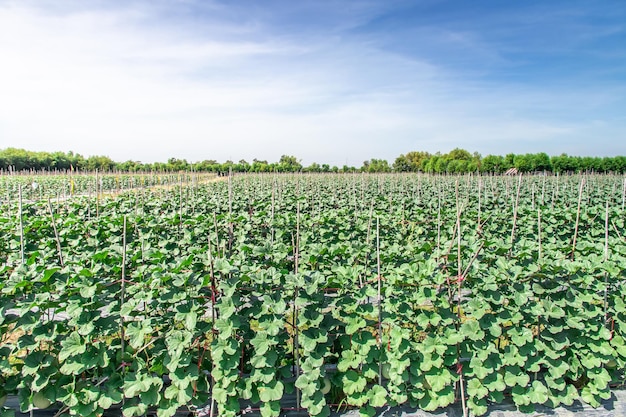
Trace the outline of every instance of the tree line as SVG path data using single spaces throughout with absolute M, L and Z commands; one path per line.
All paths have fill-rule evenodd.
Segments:
M 204 160 L 197 162 L 189 162 L 185 159 L 170 158 L 165 162 L 144 163 L 131 160 L 117 162 L 106 156 L 91 156 L 87 157 L 71 152 L 54 152 L 32 151 L 14 148 L 0 149 L 0 171 L 65 171 L 69 170 L 84 171 L 162 172 L 183 171 L 214 172 L 220 173 L 231 172 L 366 172 L 374 173 L 387 172 L 464 173 L 474 172 L 489 173 L 503 173 L 513 168 L 518 172 L 543 172 L 562 173 L 571 172 L 626 173 L 626 156 L 604 157 L 572 156 L 567 155 L 549 156 L 545 153 L 509 154 L 504 156 L 496 155 L 488 155 L 484 157 L 477 153 L 458 148 L 444 154 L 414 151 L 399 155 L 392 164 L 384 159 L 368 159 L 359 167 L 345 165 L 341 167 L 315 163 L 304 167 L 296 156 L 284 155 L 277 162 L 255 159 L 251 162 L 244 160 L 219 162 L 215 160 Z

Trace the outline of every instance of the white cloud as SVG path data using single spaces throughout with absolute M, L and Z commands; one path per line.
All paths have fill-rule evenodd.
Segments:
M 262 25 L 240 27 L 224 22 L 200 35 L 197 28 L 187 29 L 165 21 L 159 22 L 158 10 L 141 4 L 125 9 L 58 11 L 0 4 L 0 147 L 14 146 L 37 150 L 74 150 L 85 155 L 106 154 L 117 160 L 134 159 L 146 162 L 176 157 L 195 161 L 205 159 L 278 159 L 281 154 L 295 154 L 306 162 L 359 165 L 371 157 L 391 159 L 410 150 L 446 151 L 454 147 L 497 153 L 528 148 L 527 152 L 551 151 L 548 140 L 577 137 L 576 132 L 588 125 L 583 121 L 569 120 L 562 114 L 569 102 L 594 97 L 601 108 L 615 95 L 600 92 L 529 89 L 525 87 L 469 81 L 422 58 L 401 56 L 381 50 L 369 42 L 345 39 L 338 35 L 277 36 Z M 537 117 L 545 109 L 558 109 L 557 115 Z

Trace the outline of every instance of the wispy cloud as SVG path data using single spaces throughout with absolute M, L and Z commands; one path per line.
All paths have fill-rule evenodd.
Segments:
M 31 149 L 72 150 L 85 154 L 107 154 L 116 159 L 163 160 L 171 156 L 190 159 L 278 159 L 281 154 L 295 154 L 306 162 L 360 165 L 363 160 L 375 157 L 391 159 L 410 150 L 446 151 L 458 146 L 484 153 L 528 152 L 608 154 L 626 153 L 623 137 L 626 128 L 623 84 L 609 80 L 587 85 L 584 76 L 568 74 L 579 83 L 550 84 L 534 75 L 514 76 L 513 71 L 533 56 L 510 55 L 520 42 L 519 37 L 501 44 L 475 27 L 457 25 L 454 19 L 436 29 L 427 24 L 412 26 L 407 23 L 393 31 L 383 28 L 377 19 L 397 13 L 399 4 L 381 6 L 382 2 L 311 2 L 234 6 L 227 3 L 163 2 L 102 3 L 0 2 L 0 147 L 19 146 Z M 606 36 L 620 36 L 619 28 Z M 626 57 L 611 58 L 624 64 Z

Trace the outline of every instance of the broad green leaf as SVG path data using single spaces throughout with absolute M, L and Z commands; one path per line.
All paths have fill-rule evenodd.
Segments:
M 489 392 L 487 388 L 482 384 L 480 380 L 476 378 L 471 378 L 467 383 L 467 393 L 471 398 L 479 399 L 487 396 Z
M 61 349 L 59 353 L 59 360 L 62 362 L 66 360 L 71 356 L 75 355 L 79 355 L 85 352 L 86 348 L 86 344 L 85 343 L 77 332 L 71 332 L 65 339 L 61 341 Z
M 259 397 L 262 402 L 278 401 L 282 398 L 284 390 L 284 386 L 282 382 L 274 380 L 269 383 L 265 385 L 258 388 Z
M 374 385 L 370 390 L 368 394 L 369 398 L 369 402 L 371 406 L 375 407 L 379 407 L 384 406 L 387 402 L 387 391 L 382 386 L 378 385 Z
M 341 378 L 343 390 L 346 394 L 350 395 L 361 392 L 366 388 L 367 380 L 358 374 L 353 370 L 348 370 Z
M 462 335 L 468 339 L 476 341 L 484 339 L 485 333 L 480 327 L 479 321 L 474 320 L 468 320 L 461 325 L 460 332 Z
M 542 404 L 548 401 L 548 397 L 549 393 L 545 385 L 539 381 L 535 380 L 531 385 L 528 391 L 528 397 L 531 403 L 538 404 Z

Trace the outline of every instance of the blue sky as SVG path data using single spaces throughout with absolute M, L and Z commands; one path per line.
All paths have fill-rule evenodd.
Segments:
M 72 150 L 84 155 L 105 154 L 117 160 L 163 161 L 170 157 L 198 160 L 279 159 L 282 154 L 296 155 L 305 165 L 313 162 L 360 166 L 365 159 L 384 158 L 392 162 L 398 155 L 414 150 L 446 152 L 456 147 L 487 154 L 539 152 L 576 155 L 626 155 L 626 4 L 623 0 L 587 1 L 570 0 L 540 1 L 332 1 L 192 1 L 0 0 L 0 148 L 12 146 L 35 150 Z

